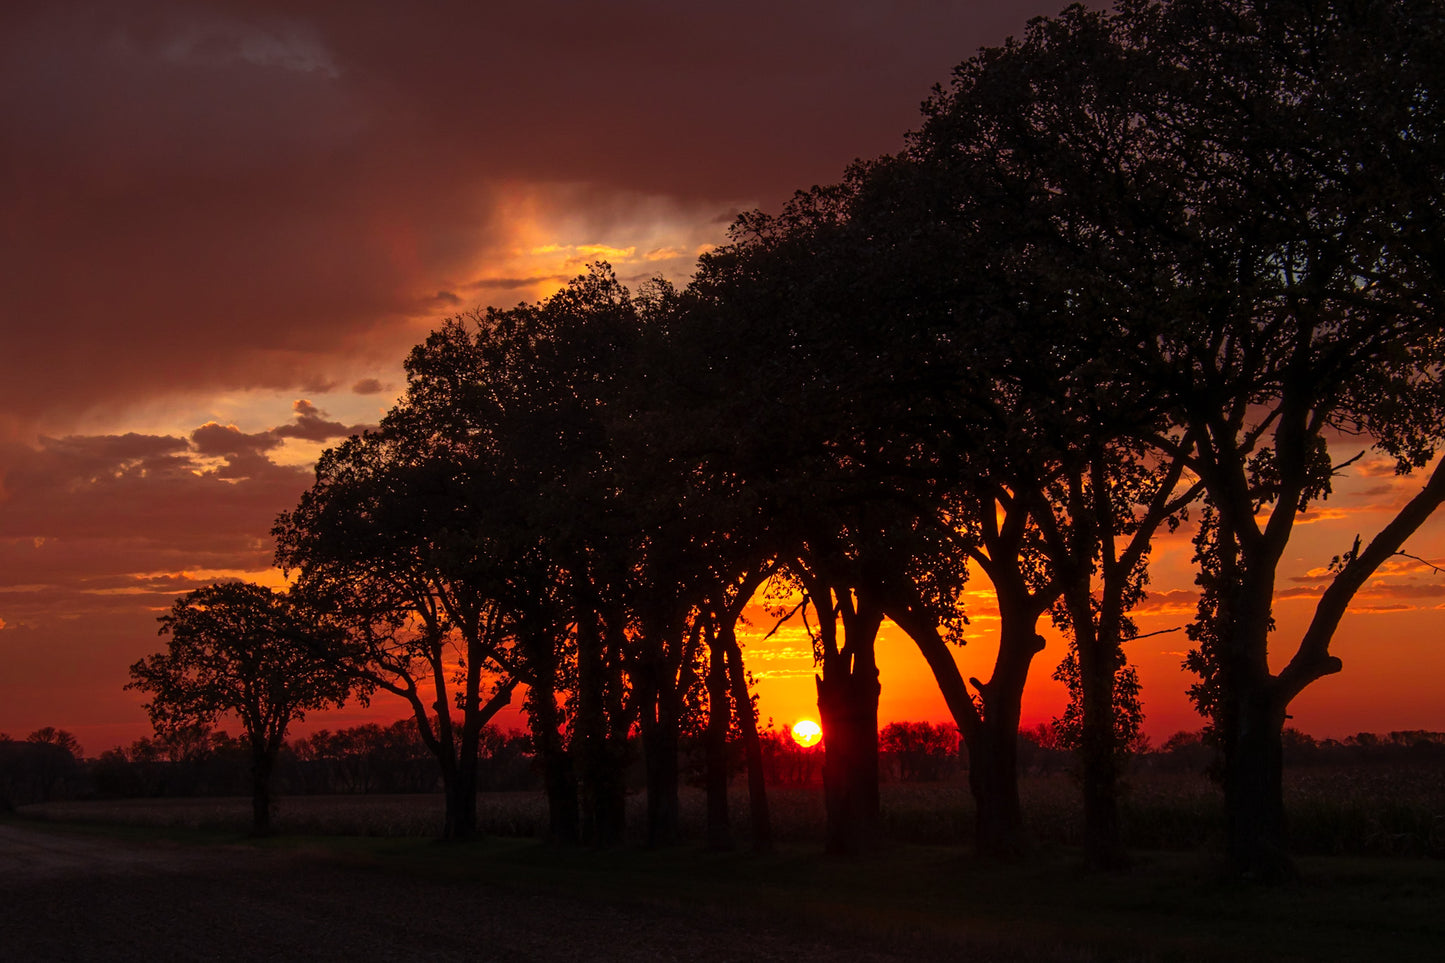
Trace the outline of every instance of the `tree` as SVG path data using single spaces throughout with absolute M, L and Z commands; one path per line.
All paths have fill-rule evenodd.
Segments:
M 47 726 L 30 733 L 25 740 L 31 743 L 55 746 L 65 751 L 78 761 L 82 756 L 82 751 L 78 739 L 69 731 Z
M 1396 459 L 1401 472 L 1424 468 L 1440 445 L 1442 343 L 1438 321 L 1440 192 L 1441 21 L 1431 2 L 1174 2 L 1122 2 L 1109 15 L 1072 8 L 1056 19 L 1035 21 L 1025 41 L 983 54 L 958 71 L 953 95 L 935 98 L 922 143 L 944 160 L 966 158 L 955 181 L 992 221 L 976 224 L 982 236 L 1020 239 L 1013 247 L 1049 271 L 1023 290 L 1030 305 L 1054 297 L 1060 317 L 1105 336 L 1097 340 L 1101 393 L 1143 389 L 1141 410 L 1167 414 L 1166 423 L 1127 425 L 1121 436 L 1148 444 L 1161 467 L 1182 466 L 1207 499 L 1198 544 L 1202 598 L 1190 666 L 1203 675 L 1194 695 L 1213 719 L 1223 748 L 1231 864 L 1242 874 L 1270 878 L 1286 875 L 1279 743 L 1289 701 L 1311 682 L 1340 668 L 1328 642 L 1355 591 L 1445 497 L 1439 470 L 1372 543 L 1343 550 L 1313 620 L 1283 671 L 1269 670 L 1274 580 L 1298 515 L 1329 494 L 1330 478 L 1355 456 L 1330 453 L 1355 437 Z
M 1181 199 L 1195 289 L 1209 294 L 1209 310 L 1181 314 L 1156 342 L 1159 358 L 1178 372 L 1178 420 L 1198 436 L 1198 450 L 1188 463 L 1203 485 L 1208 504 L 1196 542 L 1201 598 L 1188 665 L 1202 676 L 1193 693 L 1222 746 L 1230 863 L 1239 874 L 1268 880 L 1290 876 L 1282 790 L 1282 735 L 1291 701 L 1313 682 L 1342 668 L 1329 643 L 1354 595 L 1445 499 L 1445 473 L 1440 466 L 1372 539 L 1341 547 L 1309 624 L 1278 673 L 1270 669 L 1275 581 L 1299 517 L 1330 495 L 1331 479 L 1370 447 L 1393 459 L 1400 475 L 1426 468 L 1442 444 L 1445 344 L 1438 318 L 1442 142 L 1438 134 L 1445 79 L 1439 64 L 1445 28 L 1433 3 L 1237 3 L 1215 5 L 1176 3 L 1161 24 L 1168 49 L 1195 89 L 1170 92 L 1170 114 L 1191 108 L 1215 144 Z
M 826 747 L 825 784 L 828 851 L 844 853 L 873 845 L 878 827 L 876 745 L 869 761 L 865 731 L 876 737 L 877 672 L 871 661 L 873 635 L 858 620 L 849 621 L 851 636 L 839 643 L 834 597 L 854 599 L 844 566 L 825 569 L 840 523 L 831 494 L 840 479 L 838 460 L 826 449 L 846 421 L 832 379 L 840 373 L 823 366 L 819 348 L 827 344 L 844 345 L 842 329 L 827 330 L 828 322 L 839 319 L 826 288 L 841 260 L 836 256 L 838 199 L 825 191 L 799 195 L 777 218 L 754 212 L 734 225 L 731 244 L 706 256 L 684 296 L 684 346 L 696 355 L 690 382 L 709 445 L 695 459 L 699 474 L 735 508 L 725 533 L 750 547 L 740 557 L 779 559 L 815 616 L 808 622 L 819 658 L 818 694 Z M 744 605 L 750 592 L 733 597 Z M 750 373 L 740 384 L 738 371 Z
M 33 732 L 23 741 L 14 740 L 0 732 L 0 811 L 8 811 L 21 804 L 49 800 L 64 791 L 67 780 L 76 773 L 81 751 L 77 738 L 67 731 L 47 726 Z
M 509 701 L 519 681 L 511 651 L 511 621 L 501 599 L 504 556 L 487 524 L 500 500 L 497 486 L 451 446 L 439 445 L 415 409 L 404 402 L 385 417 L 380 427 L 324 453 L 316 467 L 316 481 L 292 512 L 281 514 L 274 528 L 278 565 L 298 573 L 297 587 L 350 643 L 336 650 L 338 670 L 404 698 L 410 706 L 418 733 L 439 763 L 446 800 L 442 838 L 463 840 L 475 832 L 477 752 L 482 729 Z M 453 723 L 453 708 L 461 710 L 460 726 Z
M 324 648 L 317 625 L 291 597 L 249 582 L 220 582 L 178 598 L 167 615 L 161 617 L 160 634 L 169 636 L 167 649 L 132 664 L 129 687 L 148 693 L 152 700 L 144 705 L 158 734 L 163 735 L 198 725 L 210 725 L 220 716 L 231 715 L 241 720 L 250 748 L 254 832 L 269 831 L 272 803 L 270 782 L 273 766 L 288 727 L 310 711 L 341 705 L 353 691 L 355 679 L 318 654 Z
M 625 813 L 624 771 L 633 727 L 641 721 L 647 758 L 650 840 L 667 842 L 676 826 L 678 713 L 698 642 L 689 620 L 698 594 L 690 577 L 698 568 L 691 527 L 674 518 L 680 504 L 673 472 L 646 431 L 628 431 L 648 386 L 637 346 L 665 292 L 634 298 L 605 265 L 597 265 L 545 302 L 452 319 L 414 349 L 407 361 L 408 391 L 378 429 L 329 452 L 319 464 L 317 484 L 277 526 L 278 559 L 366 645 L 356 670 L 411 701 L 422 733 L 435 745 L 454 803 L 448 832 L 464 835 L 474 820 L 476 741 L 487 718 L 523 683 L 534 744 L 545 765 L 553 838 L 607 844 L 620 841 Z M 452 645 L 466 671 L 456 696 L 464 721 L 457 739 L 442 707 L 451 703 L 445 674 Z M 491 698 L 483 701 L 477 690 L 484 668 L 498 680 Z M 438 704 L 428 708 L 419 687 L 431 688 Z

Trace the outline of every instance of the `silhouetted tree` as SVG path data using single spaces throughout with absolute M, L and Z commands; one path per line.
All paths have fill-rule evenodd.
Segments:
M 74 735 L 68 731 L 47 726 L 32 732 L 26 737 L 26 741 L 37 744 L 52 745 L 62 749 L 78 760 L 82 757 L 82 750 L 78 740 Z
M 471 431 L 482 433 L 496 448 L 499 471 L 518 494 L 519 543 L 527 546 L 527 592 L 514 595 L 513 610 L 525 610 L 533 633 L 524 650 L 536 661 L 538 681 L 551 671 L 566 696 L 567 746 L 564 761 L 550 720 L 561 722 L 560 713 L 542 712 L 534 732 L 539 752 L 554 760 L 556 777 L 575 778 L 580 801 L 579 830 L 585 842 L 607 846 L 621 841 L 625 820 L 625 767 L 630 755 L 629 736 L 643 709 L 627 672 L 640 643 L 633 595 L 641 550 L 649 533 L 616 445 L 617 423 L 629 414 L 619 402 L 636 392 L 635 360 L 647 312 L 605 265 L 596 265 L 543 303 L 485 312 L 471 333 L 476 364 L 466 373 L 460 407 Z M 545 646 L 564 637 L 570 649 L 567 667 Z
M 879 452 L 908 447 L 889 420 L 907 407 L 890 383 L 903 366 L 890 363 L 911 345 L 893 342 L 892 331 L 872 324 L 870 274 L 854 270 L 859 260 L 846 226 L 850 189 L 845 185 L 800 193 L 779 215 L 748 214 L 734 226 L 730 244 L 705 256 L 682 301 L 691 328 L 685 341 L 708 362 L 694 380 L 695 392 L 711 392 L 709 421 L 719 454 L 711 460 L 712 471 L 735 486 L 755 515 L 748 516 L 759 559 L 775 558 L 791 572 L 816 643 L 820 718 L 825 732 L 828 849 L 834 853 L 875 846 L 879 824 L 877 735 L 878 673 L 873 651 L 881 616 L 877 601 L 864 591 L 865 557 L 883 530 L 914 518 L 895 466 Z M 741 383 L 730 372 L 748 372 Z
M 491 479 L 476 471 L 474 455 L 447 444 L 428 420 L 432 414 L 404 401 L 384 418 L 380 428 L 327 451 L 317 463 L 315 484 L 274 527 L 279 565 L 298 572 L 298 586 L 351 642 L 335 652 L 338 669 L 404 698 L 410 704 L 419 734 L 438 761 L 447 801 L 442 837 L 459 840 L 473 835 L 476 823 L 476 758 L 481 729 L 508 703 L 519 680 L 511 650 L 511 625 L 502 601 L 505 551 L 496 547 L 489 530 Z M 460 727 L 453 726 L 452 707 L 461 709 Z
M 130 687 L 150 694 L 145 707 L 157 732 L 163 734 L 198 725 L 209 725 L 222 715 L 235 715 L 244 727 L 251 755 L 254 831 L 268 831 L 272 807 L 271 774 L 289 724 L 303 719 L 307 711 L 341 705 L 352 692 L 356 679 L 316 655 L 319 630 L 313 619 L 289 597 L 253 583 L 223 581 L 178 598 L 167 615 L 161 617 L 161 634 L 170 636 L 166 650 L 132 664 Z
M 1328 645 L 1354 594 L 1445 499 L 1445 471 L 1435 467 L 1424 485 L 1371 540 L 1342 547 L 1310 621 L 1283 668 L 1271 671 L 1272 606 L 1277 574 L 1299 518 L 1330 493 L 1331 478 L 1359 456 L 1352 438 L 1393 458 L 1401 475 L 1427 466 L 1442 443 L 1444 350 L 1436 303 L 1441 289 L 1440 180 L 1445 147 L 1439 136 L 1445 80 L 1438 52 L 1445 47 L 1445 27 L 1433 2 L 1175 4 L 1166 8 L 1153 41 L 1188 82 L 1164 89 L 1160 123 L 1191 113 L 1213 148 L 1205 154 L 1181 138 L 1167 164 L 1187 177 L 1175 195 L 1171 245 L 1196 302 L 1177 312 L 1151 348 L 1178 373 L 1178 421 L 1198 435 L 1198 453 L 1188 461 L 1206 491 L 1207 505 L 1196 546 L 1202 594 L 1189 666 L 1202 676 L 1192 694 L 1210 717 L 1223 751 L 1230 862 L 1243 875 L 1270 880 L 1289 875 L 1282 789 L 1282 732 L 1290 703 L 1310 683 L 1342 667 Z
M 8 811 L 18 805 L 49 800 L 63 794 L 78 771 L 80 747 L 74 735 L 66 731 L 47 726 L 33 732 L 23 741 L 12 740 L 8 735 L 0 735 L 0 811 Z
M 1029 305 L 1054 296 L 1063 318 L 1104 330 L 1099 360 L 1123 375 L 1098 381 L 1107 394 L 1134 385 L 1172 420 L 1156 432 L 1134 429 L 1164 465 L 1182 463 L 1209 499 L 1198 543 L 1203 594 L 1191 665 L 1205 677 L 1195 696 L 1214 719 L 1224 750 L 1231 862 L 1243 873 L 1270 878 L 1285 874 L 1278 741 L 1289 701 L 1311 681 L 1340 667 L 1327 643 L 1353 593 L 1445 496 L 1445 480 L 1435 477 L 1370 545 L 1345 552 L 1290 665 L 1274 675 L 1266 658 L 1276 569 L 1299 513 L 1328 493 L 1330 476 L 1345 463 L 1329 456 L 1330 437 L 1364 436 L 1406 469 L 1424 467 L 1439 442 L 1439 339 L 1433 304 L 1438 283 L 1440 141 L 1434 135 L 1441 97 L 1439 17 L 1431 3 L 1123 2 L 1109 15 L 1072 8 L 1059 18 L 1034 23 L 1024 43 L 988 52 L 961 68 L 953 95 L 936 98 L 924 133 L 945 158 L 971 157 L 965 197 L 994 193 L 984 212 L 1016 211 L 999 234 L 1031 257 L 1042 250 L 1056 270 L 1048 284 L 1021 289 Z

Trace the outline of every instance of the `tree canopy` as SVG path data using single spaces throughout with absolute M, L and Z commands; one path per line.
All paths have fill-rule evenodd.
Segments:
M 469 766 L 484 708 L 519 684 L 547 772 L 555 835 L 606 844 L 620 839 L 630 735 L 641 733 L 651 842 L 666 843 L 677 820 L 678 742 L 690 706 L 714 705 L 713 736 L 726 732 L 723 702 L 757 739 L 734 627 L 749 597 L 768 579 L 795 592 L 817 653 L 830 850 L 864 849 L 879 825 L 876 636 L 885 617 L 902 627 L 927 659 L 969 752 L 980 848 L 1005 856 L 1027 850 L 1016 785 L 1021 697 L 1050 617 L 1070 639 L 1061 672 L 1076 696 L 1064 721 L 1082 749 L 1090 862 L 1121 864 L 1116 767 L 1139 719 L 1138 688 L 1123 647 L 1138 635 L 1130 612 L 1148 593 L 1151 547 L 1158 532 L 1194 526 L 1201 597 L 1189 665 L 1223 754 L 1232 861 L 1244 874 L 1285 875 L 1279 747 L 1290 700 L 1340 665 L 1329 643 L 1353 595 L 1444 499 L 1445 339 L 1439 320 L 1445 22 L 1429 0 L 1123 0 L 1105 12 L 1075 6 L 968 60 L 931 96 L 900 154 L 855 164 L 839 184 L 800 192 L 778 214 L 746 213 L 681 291 L 659 281 L 632 292 L 600 264 L 545 301 L 450 320 L 409 356 L 407 394 L 377 429 L 326 454 L 312 490 L 278 523 L 279 559 L 363 649 L 355 672 L 411 698 L 420 725 L 448 728 L 444 647 L 460 653 L 464 736 L 444 757 Z M 1279 672 L 1269 669 L 1276 581 L 1298 519 L 1368 447 L 1430 478 L 1374 538 L 1341 547 L 1311 623 Z M 1000 646 L 988 679 L 964 679 L 949 646 L 971 639 L 962 589 L 981 572 L 998 600 Z M 482 667 L 496 680 L 491 703 L 479 694 Z M 434 705 L 417 694 L 423 676 L 433 677 Z

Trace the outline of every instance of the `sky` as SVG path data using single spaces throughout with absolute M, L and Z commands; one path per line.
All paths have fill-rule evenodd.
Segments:
M 268 533 L 276 514 L 295 505 L 319 451 L 378 419 L 402 390 L 404 354 L 448 315 L 548 296 L 594 259 L 608 260 L 629 285 L 660 274 L 681 283 L 740 211 L 777 208 L 796 189 L 837 180 L 849 161 L 898 149 L 928 91 L 981 45 L 997 44 L 1056 3 L 923 0 L 687 4 L 642 0 L 535 0 L 529 4 L 336 2 L 9 1 L 0 5 L 0 543 L 0 731 L 19 737 L 48 724 L 74 731 L 89 754 L 149 734 L 140 693 L 123 691 L 129 664 L 162 647 L 155 621 L 177 595 L 228 576 L 280 585 Z M 1438 698 L 1445 585 L 1430 568 L 1402 557 L 1365 592 L 1335 646 L 1347 669 L 1300 697 L 1295 725 L 1320 735 L 1445 726 Z M 1302 535 L 1277 610 L 1283 635 L 1304 612 L 1328 558 L 1375 530 L 1410 486 L 1366 458 Z M 770 624 L 755 610 L 749 654 L 766 717 L 791 724 L 814 702 L 811 656 L 801 625 L 761 640 Z M 1152 735 L 1200 726 L 1184 698 L 1180 631 L 1133 643 Z M 882 640 L 882 719 L 947 719 L 922 661 L 895 630 Z M 1160 542 L 1145 631 L 1182 627 L 1194 606 L 1186 536 Z M 1041 722 L 1060 710 L 1061 688 L 1047 678 L 1063 649 L 1052 635 L 1025 701 L 1025 722 Z M 991 602 L 982 584 L 969 599 L 975 638 L 959 655 L 967 675 L 987 676 Z M 380 703 L 311 719 L 307 728 L 402 717 L 403 706 Z M 1408 547 L 1424 559 L 1445 560 L 1445 527 L 1433 525 Z

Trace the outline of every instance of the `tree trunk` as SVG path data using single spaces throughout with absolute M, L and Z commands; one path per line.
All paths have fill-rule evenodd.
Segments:
M 1238 581 L 1221 605 L 1219 704 L 1218 726 L 1224 765 L 1226 832 L 1226 855 L 1231 872 L 1243 877 L 1264 882 L 1281 882 L 1295 877 L 1297 871 L 1286 850 L 1282 781 L 1282 732 L 1285 719 L 1285 706 L 1275 704 L 1275 680 L 1267 664 L 1277 552 L 1256 552 L 1241 565 Z
M 970 755 L 970 785 L 976 805 L 976 847 L 980 855 L 993 858 L 1014 859 L 1026 854 L 1027 845 L 1018 793 L 1017 749 L 1022 694 L 1031 660 L 1043 647 L 1043 640 L 1034 630 L 1037 618 L 1031 606 L 1000 590 L 1000 647 L 992 679 L 986 684 L 974 683 L 982 695 L 984 710 L 973 737 L 964 732 Z
M 878 781 L 877 711 L 880 688 L 871 640 L 856 650 L 851 668 L 843 659 L 832 660 L 832 672 L 826 660 L 823 675 L 816 677 L 819 710 L 824 736 L 824 783 L 827 818 L 826 851 L 834 855 L 851 855 L 874 851 L 880 842 L 881 820 Z
M 252 787 L 252 830 L 254 835 L 264 835 L 270 833 L 273 802 L 271 791 L 271 778 L 274 765 L 275 753 L 267 751 L 264 745 L 258 748 L 253 740 L 251 775 Z
M 1088 605 L 1077 607 L 1073 617 L 1082 705 L 1079 748 L 1083 774 L 1082 784 L 1085 824 L 1084 846 L 1086 868 L 1113 872 L 1127 867 L 1128 860 L 1121 833 L 1118 806 L 1118 767 L 1121 747 L 1117 745 L 1115 690 L 1116 668 L 1122 656 L 1117 641 L 1106 641 L 1112 633 L 1098 631 L 1087 622 L 1080 624 L 1080 618 L 1090 618 Z
M 732 709 L 729 692 L 725 651 L 719 639 L 709 633 L 709 665 L 706 680 L 709 713 L 705 733 L 706 836 L 708 849 L 716 851 L 731 850 L 732 844 L 728 797 L 729 780 L 727 740 Z
M 470 755 L 464 750 L 458 765 L 454 783 L 450 789 L 452 814 L 450 821 L 453 830 L 448 838 L 454 841 L 464 841 L 477 836 L 477 763 L 474 748 Z
M 577 616 L 577 705 L 573 739 L 574 754 L 578 762 L 581 803 L 580 829 L 582 842 L 588 845 L 604 844 L 604 820 L 607 773 L 606 725 L 604 699 L 604 654 L 595 612 L 585 605 L 579 605 Z
M 665 677 L 659 685 L 649 693 L 651 705 L 644 705 L 642 732 L 646 782 L 647 844 L 649 848 L 667 847 L 677 842 L 680 807 L 679 799 L 678 734 L 679 724 L 675 689 Z
M 544 757 L 544 775 L 549 815 L 548 820 L 547 841 L 555 845 L 572 846 L 580 842 L 580 818 L 576 779 L 569 754 L 559 748 Z
M 456 759 L 451 749 L 444 746 L 438 756 L 442 780 L 444 803 L 444 821 L 441 839 L 452 840 L 459 838 L 459 825 L 463 817 L 458 808 L 458 777 Z
M 1088 869 L 1114 871 L 1126 868 L 1129 862 L 1127 852 L 1123 844 L 1119 819 L 1117 795 L 1117 761 L 1112 746 L 1089 748 L 1089 732 L 1084 732 L 1083 767 L 1083 791 L 1085 826 L 1085 864 Z
M 969 782 L 975 805 L 975 845 L 979 855 L 991 858 L 1015 859 L 1025 854 L 1026 848 L 1017 781 L 1017 727 L 986 720 L 978 728 L 973 739 L 967 740 L 969 756 Z
M 934 619 L 926 616 L 913 587 L 895 582 L 880 587 L 891 617 L 915 642 L 934 675 L 968 751 L 969 783 L 975 806 L 975 848 L 981 856 L 1015 859 L 1025 851 L 1023 825 L 1017 787 L 1017 744 L 1022 688 L 1032 656 L 1043 646 L 1032 630 L 1034 623 L 1025 604 L 1006 604 L 1012 597 L 1000 593 L 1001 639 L 992 682 L 986 684 L 971 680 L 981 697 L 981 704 L 975 702 Z
M 1285 713 L 1273 709 L 1266 694 L 1256 689 L 1228 706 L 1224 736 L 1224 779 L 1228 860 L 1231 871 L 1242 877 L 1270 883 L 1286 881 L 1296 877 L 1296 868 L 1288 854 L 1282 784 L 1282 733 Z
M 576 731 L 581 738 L 580 753 L 583 842 L 591 846 L 606 848 L 622 844 L 626 823 L 626 768 L 629 757 L 628 734 L 631 727 L 624 703 L 625 699 L 620 667 L 625 639 L 620 632 L 620 618 L 611 626 L 600 624 L 600 615 L 594 611 L 583 613 L 578 632 L 578 711 Z
M 766 786 L 761 741 L 757 726 L 757 716 L 750 697 L 740 649 L 732 627 L 725 625 L 723 632 L 734 711 L 741 728 L 748 779 L 751 840 L 752 851 L 760 853 L 772 852 L 773 847 L 770 814 Z
M 580 839 L 580 819 L 576 780 L 569 755 L 565 749 L 559 729 L 560 722 L 555 701 L 555 672 L 553 659 L 549 658 L 535 660 L 533 681 L 528 690 L 526 706 L 535 749 L 542 763 L 548 808 L 548 825 L 546 839 L 551 844 L 568 846 L 577 844 Z

